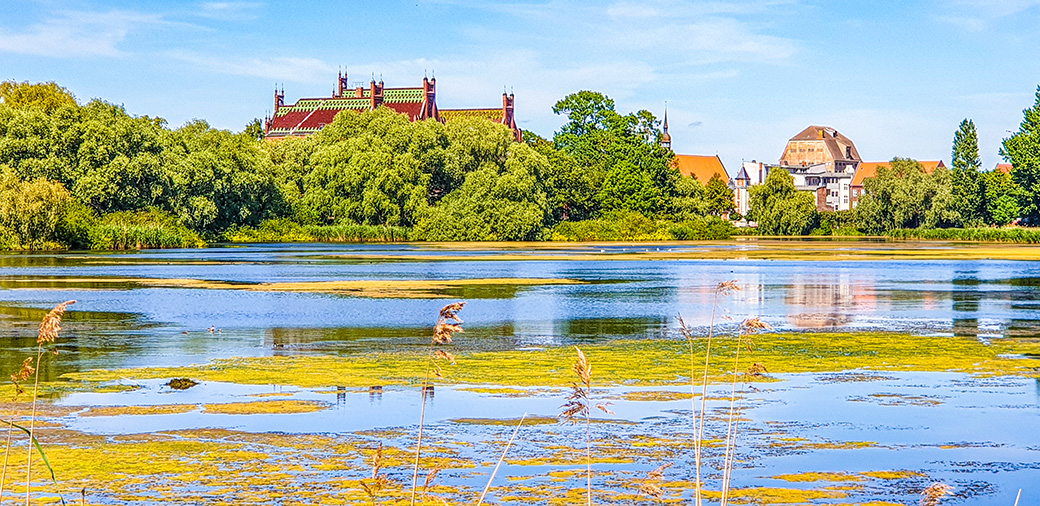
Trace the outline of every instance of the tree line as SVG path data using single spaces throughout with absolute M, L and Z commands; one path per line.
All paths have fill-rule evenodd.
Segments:
M 1040 92 L 1038 88 L 1034 105 L 1024 111 L 1024 119 L 1016 133 L 1004 140 L 999 154 L 1012 165 L 1011 171 L 982 171 L 975 123 L 969 119 L 963 120 L 954 134 L 950 168 L 940 167 L 929 173 L 914 159 L 895 157 L 888 167 L 879 168 L 877 175 L 864 181 L 864 194 L 853 211 L 816 212 L 814 196 L 806 192 L 796 192 L 792 177 L 784 170 L 771 171 L 763 184 L 750 188 L 750 218 L 758 221 L 758 231 L 765 235 L 842 234 L 894 235 L 899 237 L 992 238 L 993 234 L 919 234 L 900 232 L 909 229 L 964 229 L 1019 224 L 1040 225 Z
M 639 240 L 727 238 L 737 230 L 721 216 L 733 217 L 733 193 L 721 178 L 704 181 L 682 176 L 673 164 L 673 153 L 660 145 L 660 122 L 646 110 L 622 114 L 608 96 L 587 90 L 571 94 L 557 102 L 552 110 L 568 120 L 550 140 L 526 131 L 524 142 L 516 143 L 509 128 L 481 119 L 412 122 L 386 108 L 363 113 L 344 111 L 315 135 L 266 143 L 258 119 L 239 132 L 216 129 L 199 119 L 173 129 L 161 118 L 129 115 L 122 106 L 95 99 L 81 105 L 69 91 L 54 83 L 0 83 L 0 249 L 183 247 L 225 240 L 397 240 L 458 241 L 481 240 Z M 842 230 L 873 234 L 904 227 L 947 227 L 1008 223 L 1020 217 L 1035 223 L 1039 215 L 1035 181 L 1040 177 L 1040 91 L 1037 106 L 1027 112 L 1021 131 L 1006 141 L 1002 153 L 1015 167 L 1010 174 L 980 172 L 973 124 L 967 120 L 958 133 L 952 170 L 924 174 L 912 160 L 899 159 L 869 182 L 857 212 L 833 216 L 815 211 L 811 195 L 795 192 L 787 174 L 777 170 L 752 191 L 752 217 L 766 234 L 836 233 Z

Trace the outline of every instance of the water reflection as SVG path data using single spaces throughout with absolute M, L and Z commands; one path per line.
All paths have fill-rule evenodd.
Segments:
M 63 353 L 43 369 L 46 376 L 86 368 L 184 364 L 231 356 L 288 355 L 303 353 L 348 353 L 427 344 L 437 311 L 449 300 L 467 299 L 465 344 L 476 350 L 577 343 L 616 338 L 650 339 L 676 337 L 678 314 L 699 333 L 711 325 L 716 284 L 735 279 L 743 290 L 720 299 L 714 323 L 727 329 L 746 317 L 757 316 L 781 330 L 883 330 L 917 332 L 948 332 L 963 336 L 1040 338 L 1040 262 L 980 261 L 921 261 L 633 260 L 524 260 L 515 255 L 494 262 L 482 259 L 498 251 L 478 247 L 461 250 L 411 245 L 261 245 L 222 249 L 150 251 L 109 254 L 0 254 L 0 372 L 10 373 L 35 346 L 37 322 L 54 304 L 70 298 L 81 301 L 68 312 L 59 350 Z M 481 285 L 453 290 L 448 298 L 410 299 L 377 299 L 316 294 L 141 287 L 134 278 L 191 278 L 245 283 L 346 280 L 541 278 L 576 279 L 583 284 L 524 287 Z M 396 262 L 343 262 L 342 255 L 393 256 Z M 588 246 L 561 246 L 532 252 L 583 252 Z M 661 246 L 672 251 L 696 250 L 698 246 Z M 619 253 L 632 248 L 620 245 L 602 248 Z M 452 255 L 468 259 L 446 262 Z M 212 326 L 223 332 L 205 332 Z

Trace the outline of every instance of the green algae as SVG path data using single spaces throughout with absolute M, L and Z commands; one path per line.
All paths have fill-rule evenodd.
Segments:
M 271 400 L 266 401 L 208 404 L 204 404 L 204 413 L 215 414 L 247 415 L 254 414 L 286 414 L 309 413 L 328 409 L 329 404 L 321 401 L 289 400 Z
M 860 371 L 933 371 L 958 372 L 981 376 L 1015 376 L 1036 377 L 1040 368 L 1040 343 L 1030 340 L 994 339 L 986 343 L 970 337 L 932 336 L 866 332 L 862 333 L 778 333 L 757 336 L 755 350 L 747 360 L 764 364 L 773 374 L 790 373 Z M 348 356 L 282 356 L 231 358 L 185 367 L 100 370 L 64 374 L 62 378 L 70 382 L 100 383 L 122 379 L 139 380 L 186 376 L 202 380 L 249 384 L 273 384 L 317 388 L 333 386 L 355 388 L 377 385 L 415 385 L 425 374 L 425 357 L 420 349 L 387 353 L 364 353 Z M 571 381 L 569 367 L 573 350 L 565 346 L 539 349 L 475 352 L 456 352 L 456 366 L 444 366 L 439 383 L 520 387 L 567 387 Z M 688 381 L 689 355 L 686 343 L 668 340 L 622 340 L 582 347 L 584 352 L 608 385 L 644 386 L 682 384 Z M 732 379 L 733 338 L 715 341 L 709 379 L 721 382 Z M 695 355 L 703 352 L 703 341 L 695 341 Z

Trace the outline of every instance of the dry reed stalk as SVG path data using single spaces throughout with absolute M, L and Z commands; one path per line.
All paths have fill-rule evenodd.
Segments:
M 1021 489 L 1019 489 L 1018 492 L 1014 506 L 1018 506 L 1021 495 Z
M 572 369 L 578 377 L 580 383 L 572 383 L 572 392 L 563 408 L 560 417 L 573 422 L 575 417 L 584 417 L 586 433 L 587 496 L 587 505 L 591 506 L 591 426 L 590 417 L 591 395 L 591 373 L 592 367 L 581 350 L 575 346 L 577 357 L 574 363 Z M 598 408 L 606 412 L 610 413 L 605 404 L 598 404 Z
M 945 495 L 952 495 L 954 490 L 952 486 L 940 482 L 936 482 L 928 486 L 922 493 L 921 506 L 937 506 Z
M 33 361 L 33 357 L 26 357 L 23 362 L 19 371 L 11 375 L 11 380 L 15 387 L 15 397 L 25 392 L 19 384 L 35 374 L 35 367 L 32 366 Z M 2 469 L 0 472 L 0 504 L 2 504 L 6 482 L 6 476 L 10 457 L 13 434 L 14 425 L 8 422 L 7 427 L 7 432 L 4 461 Z
M 723 478 L 720 505 L 726 506 L 728 502 L 733 464 L 735 457 L 735 442 L 737 430 L 736 416 L 737 390 L 737 380 L 740 372 L 739 363 L 741 348 L 746 348 L 749 353 L 753 352 L 753 344 L 750 340 L 750 336 L 760 331 L 772 328 L 757 317 L 744 320 L 739 327 L 734 362 L 732 386 L 724 461 Z
M 507 453 L 516 437 L 520 428 L 528 413 L 525 412 L 518 423 L 495 467 L 489 478 L 488 482 L 485 487 L 478 500 L 477 506 L 481 506 L 501 465 L 505 458 Z
M 663 479 L 664 470 L 671 467 L 672 463 L 666 463 L 649 472 L 641 484 L 639 490 L 639 494 L 646 494 L 650 497 L 659 500 L 664 496 L 664 490 L 659 486 L 658 482 Z
M 713 301 L 705 354 L 702 382 L 701 403 L 699 421 L 697 413 L 695 385 L 693 378 L 695 374 L 694 347 L 694 338 L 680 315 L 680 331 L 687 340 L 690 351 L 690 372 L 692 416 L 694 436 L 695 464 L 695 506 L 701 506 L 703 499 L 702 492 L 703 486 L 701 470 L 702 466 L 702 457 L 708 378 L 712 343 L 719 295 L 729 295 L 741 289 L 734 280 L 719 283 L 714 290 Z
M 435 350 L 435 345 L 451 344 L 453 333 L 464 331 L 461 325 L 463 321 L 457 314 L 467 302 L 461 301 L 444 306 L 439 312 L 439 316 L 429 348 L 425 375 L 423 379 L 420 420 L 413 470 L 413 478 L 410 502 L 411 506 L 415 505 L 419 467 L 424 427 L 425 409 L 431 372 L 434 358 L 438 357 L 450 360 L 454 365 L 454 355 L 440 350 Z M 436 368 L 435 375 L 441 378 L 440 369 Z
M 33 374 L 34 378 L 32 409 L 30 420 L 28 451 L 26 469 L 26 506 L 31 504 L 31 479 L 32 463 L 33 441 L 35 437 L 35 421 L 37 410 L 40 359 L 43 355 L 43 345 L 55 342 L 59 335 L 61 319 L 68 305 L 76 304 L 76 300 L 70 300 L 57 305 L 42 319 L 37 340 L 38 352 L 36 359 L 37 366 Z

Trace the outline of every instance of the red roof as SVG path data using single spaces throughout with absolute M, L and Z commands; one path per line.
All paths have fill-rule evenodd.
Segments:
M 876 177 L 877 170 L 882 167 L 887 169 L 891 169 L 891 162 L 861 162 L 855 174 L 851 186 L 862 186 L 865 179 Z M 917 161 L 923 168 L 926 174 L 931 174 L 937 167 L 945 167 L 945 164 L 940 160 L 935 161 Z
M 1012 164 L 1008 163 L 998 163 L 994 169 L 996 171 L 1002 172 L 1005 173 L 1010 173 L 1012 169 Z
M 707 184 L 714 174 L 718 174 L 724 182 L 729 183 L 729 176 L 720 158 L 716 155 L 684 155 L 676 154 L 673 160 L 673 167 L 677 168 L 683 176 L 693 176 L 703 184 Z

